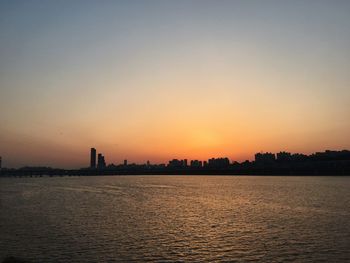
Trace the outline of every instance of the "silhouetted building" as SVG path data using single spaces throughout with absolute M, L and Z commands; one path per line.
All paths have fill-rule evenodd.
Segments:
M 105 159 L 104 157 L 100 152 L 98 155 L 98 161 L 97 166 L 99 169 L 107 167 L 106 166 Z
M 272 163 L 276 160 L 275 155 L 275 154 L 267 152 L 265 153 L 259 153 L 255 154 L 255 162 L 258 163 Z
M 190 165 L 192 168 L 201 168 L 202 166 L 202 161 L 196 160 L 191 160 Z
M 123 166 L 127 166 L 128 164 L 127 160 L 125 159 L 123 164 L 125 165 Z
M 185 160 L 182 160 L 174 159 L 170 161 L 169 160 L 168 167 L 171 168 L 184 168 L 185 166 Z M 186 161 L 187 163 L 187 160 Z
M 91 148 L 90 157 L 90 168 L 96 168 L 96 150 L 95 148 Z
M 0 169 L 2 169 L 2 157 L 0 155 Z
M 309 156 L 309 159 L 313 161 L 325 161 L 344 160 L 350 160 L 350 151 L 345 150 L 339 151 L 335 151 L 327 150 L 324 152 L 317 152 Z
M 308 156 L 304 154 L 295 153 L 297 154 L 292 154 L 292 156 L 291 157 L 293 162 L 303 162 L 309 160 L 309 156 Z
M 230 162 L 228 158 L 212 158 L 208 160 L 208 167 L 215 168 L 225 168 L 229 166 L 230 164 Z
M 280 152 L 276 154 L 276 158 L 277 156 L 276 160 L 279 162 L 288 162 L 292 160 L 292 156 L 291 153 L 287 152 L 283 152 L 285 151 L 281 152 Z

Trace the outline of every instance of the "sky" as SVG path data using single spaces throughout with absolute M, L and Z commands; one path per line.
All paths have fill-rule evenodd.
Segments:
M 284 1 L 257 0 L 207 1 L 203 0 L 115 1 L 67 1 L 0 0 L 0 153 L 5 167 L 44 166 L 75 168 L 88 166 L 91 146 L 104 154 L 107 163 L 121 163 L 124 159 L 138 163 L 164 163 L 173 158 L 182 158 L 203 160 L 213 157 L 228 157 L 235 161 L 251 160 L 256 152 L 264 151 L 277 152 L 283 150 L 293 152 L 311 153 L 316 151 L 350 149 L 350 1 L 343 0 L 325 1 L 296 0 Z

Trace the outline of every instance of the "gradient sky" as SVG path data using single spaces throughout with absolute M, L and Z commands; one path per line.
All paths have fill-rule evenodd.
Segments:
M 226 156 L 233 160 L 252 159 L 255 152 L 284 150 L 307 153 L 329 149 L 350 149 L 350 1 L 342 0 L 269 1 L 265 0 L 199 1 L 132 1 L 52 1 L 0 1 L 0 151 L 4 166 L 13 167 L 41 165 L 59 167 L 80 167 L 88 165 L 90 146 L 105 154 L 107 163 L 120 163 L 123 159 L 144 164 L 148 159 L 152 163 L 165 162 L 172 158 L 203 159 Z

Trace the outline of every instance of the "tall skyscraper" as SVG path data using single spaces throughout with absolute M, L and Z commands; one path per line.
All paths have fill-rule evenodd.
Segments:
M 91 148 L 90 161 L 90 168 L 96 168 L 96 150 L 95 148 Z
M 102 169 L 100 168 L 105 168 L 106 166 L 105 160 L 104 156 L 100 153 L 98 155 L 98 159 L 97 168 Z
M 2 167 L 2 157 L 0 155 L 0 170 Z

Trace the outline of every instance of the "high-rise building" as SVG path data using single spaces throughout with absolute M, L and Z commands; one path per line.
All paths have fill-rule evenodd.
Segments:
M 2 169 L 2 157 L 0 155 L 0 169 Z
M 90 161 L 90 168 L 96 168 L 96 150 L 95 148 L 91 148 Z
M 97 167 L 100 168 L 105 168 L 106 166 L 105 160 L 103 155 L 100 153 L 98 155 L 98 160 Z
M 128 163 L 126 159 L 125 158 L 123 165 L 126 166 L 128 165 Z

